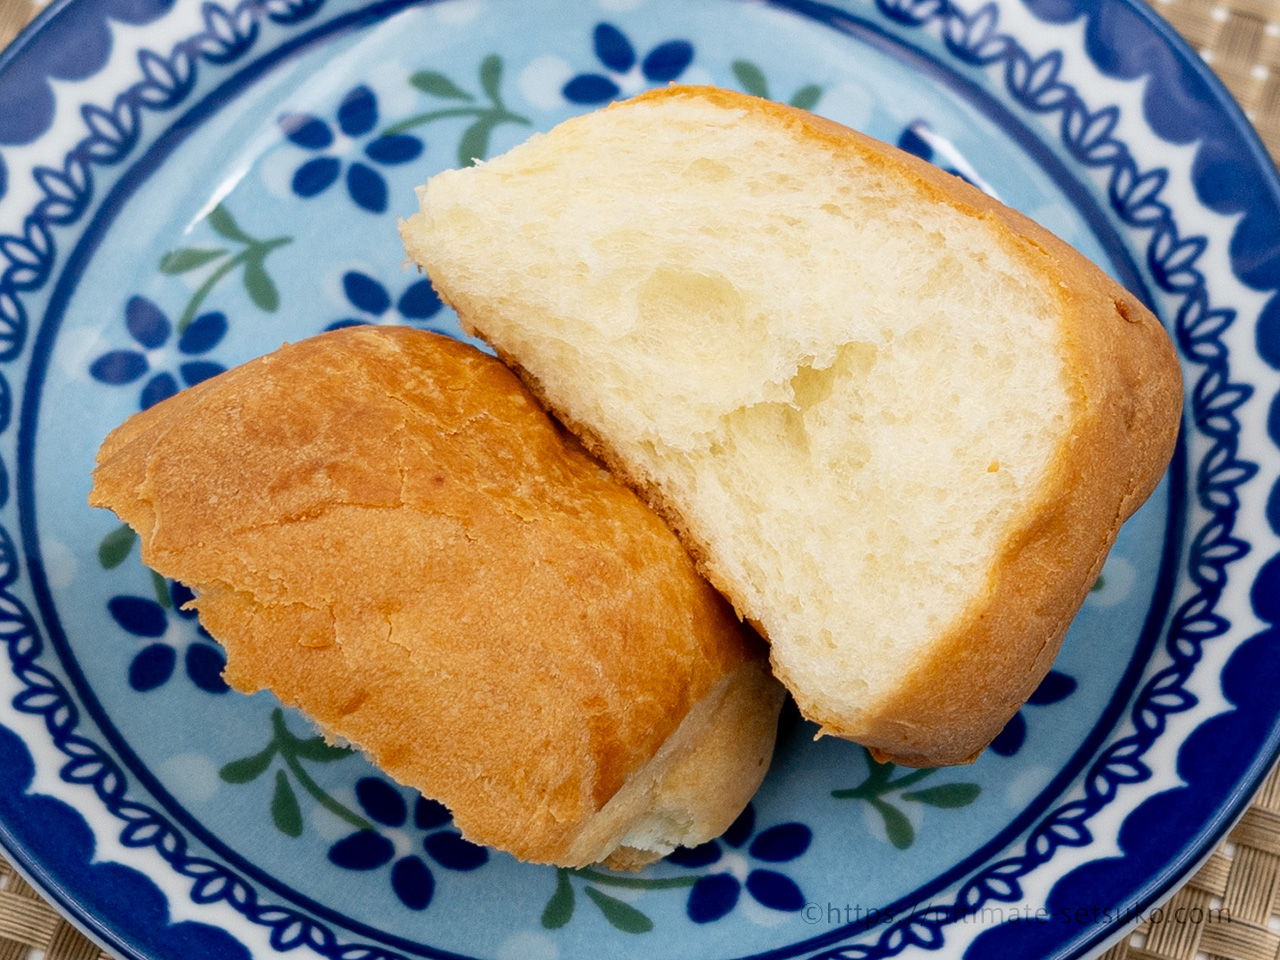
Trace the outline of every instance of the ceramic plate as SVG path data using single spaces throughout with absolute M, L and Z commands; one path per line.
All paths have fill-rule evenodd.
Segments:
M 102 943 L 128 958 L 453 957 L 517 960 L 588 957 L 1067 957 L 1092 952 L 1146 916 L 1223 835 L 1277 755 L 1280 624 L 1280 205 L 1274 171 L 1226 95 L 1168 29 L 1132 0 L 835 0 L 827 5 L 799 0 L 439 0 L 67 0 L 54 5 L 0 60 L 0 799 L 0 839 L 19 866 Z M 873 764 L 860 747 L 826 738 L 788 712 L 770 777 L 726 836 L 634 874 L 528 866 L 462 840 L 443 808 L 396 786 L 355 754 L 325 745 L 300 715 L 223 686 L 221 651 L 183 608 L 185 590 L 142 567 L 133 536 L 110 514 L 85 505 L 94 451 L 107 431 L 136 410 L 287 341 L 347 323 L 399 323 L 459 334 L 424 279 L 404 270 L 394 222 L 414 209 L 413 187 L 434 171 L 491 156 L 575 113 L 669 81 L 715 83 L 802 105 L 926 157 L 1049 226 L 1150 302 L 1177 339 L 1188 391 L 1182 440 L 1165 482 L 1124 531 L 1046 681 L 980 760 L 971 767 L 916 771 Z

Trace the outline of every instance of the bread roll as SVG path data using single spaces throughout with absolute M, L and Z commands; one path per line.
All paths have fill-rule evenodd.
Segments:
M 1141 303 L 1059 239 L 963 182 L 903 152 L 806 112 L 724 90 L 673 86 L 572 120 L 484 164 L 436 175 L 419 192 L 421 210 L 401 225 L 403 242 L 469 331 L 486 339 L 555 413 L 670 521 L 712 582 L 770 639 L 773 668 L 821 731 L 862 742 L 879 757 L 917 766 L 971 761 L 1041 681 L 1123 522 L 1153 490 L 1172 453 L 1180 415 L 1181 377 L 1168 335 Z
M 139 533 L 145 563 L 193 587 L 201 622 L 228 650 L 226 680 L 245 693 L 265 688 L 362 750 L 391 777 L 447 804 L 464 836 L 529 860 L 574 867 L 603 860 L 630 867 L 720 834 L 743 808 L 767 771 L 783 692 L 768 671 L 763 642 L 744 634 L 727 603 L 696 574 L 691 559 L 662 521 L 549 418 L 502 363 L 458 341 L 406 328 L 358 327 L 321 335 L 240 366 L 132 417 L 108 436 L 100 449 L 90 503 L 111 508 Z

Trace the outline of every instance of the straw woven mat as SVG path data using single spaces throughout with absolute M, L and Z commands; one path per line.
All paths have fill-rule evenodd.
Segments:
M 1181 890 L 1128 937 L 1097 960 L 1280 960 L 1280 767 L 1274 770 L 1228 838 Z M 1280 159 L 1280 0 L 1154 0 L 1153 6 L 1196 48 L 1228 86 L 1256 127 L 1274 159 Z M 112 960 L 112 956 L 85 938 L 0 858 L 0 960 Z M 0 0 L 0 50 L 37 11 L 27 0 Z

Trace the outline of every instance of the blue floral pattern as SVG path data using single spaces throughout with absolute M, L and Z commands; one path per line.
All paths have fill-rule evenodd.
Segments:
M 352 871 L 373 871 L 391 863 L 390 886 L 402 905 L 413 910 L 425 910 L 431 902 L 435 885 L 433 874 L 425 859 L 412 852 L 398 856 L 395 842 L 376 827 L 355 832 L 336 842 L 329 848 L 328 859 L 335 865 Z M 444 869 L 462 872 L 474 871 L 489 861 L 488 849 L 465 840 L 455 829 L 447 829 L 452 820 L 447 809 L 438 802 L 418 796 L 413 805 L 412 826 L 426 832 L 421 845 L 428 858 Z M 379 777 L 365 777 L 356 782 L 356 799 L 370 820 L 385 828 L 401 830 L 409 825 L 409 805 L 401 793 Z
M 286 137 L 295 145 L 318 155 L 300 164 L 292 178 L 292 190 L 298 197 L 309 198 L 322 194 L 342 176 L 344 163 L 341 157 L 328 152 L 338 145 L 338 139 L 328 121 L 308 113 L 288 113 L 279 118 L 279 124 Z M 357 139 L 366 137 L 373 132 L 380 119 L 376 94 L 367 85 L 358 85 L 344 96 L 335 115 L 339 132 L 347 138 Z M 345 179 L 348 194 L 356 205 L 371 213 L 380 214 L 387 210 L 389 192 L 386 180 L 376 166 L 357 160 L 347 165 Z M 416 159 L 424 149 L 423 141 L 410 134 L 398 133 L 387 135 L 376 135 L 363 145 L 363 156 L 374 164 L 382 166 L 400 165 Z
M 593 34 L 594 52 L 606 72 L 581 73 L 568 80 L 563 89 L 563 95 L 570 102 L 583 105 L 599 105 L 627 93 L 634 93 L 645 81 L 657 84 L 670 82 L 678 78 L 694 59 L 694 47 L 689 41 L 681 39 L 668 40 L 652 48 L 641 60 L 631 42 L 621 29 L 603 21 L 595 27 Z
M 127 330 L 140 349 L 123 349 L 108 351 L 95 359 L 88 370 L 95 380 L 108 385 L 125 385 L 134 383 L 149 375 L 139 397 L 140 408 L 146 409 L 176 393 L 184 386 L 192 386 L 225 370 L 224 365 L 205 359 L 198 359 L 220 343 L 228 328 L 227 319 L 222 312 L 205 313 L 198 317 L 179 335 L 176 346 L 180 356 L 176 374 L 163 368 L 168 359 L 164 351 L 174 331 L 174 326 L 158 306 L 144 296 L 133 296 L 125 306 L 125 322 Z
M 108 612 L 119 627 L 143 641 L 150 641 L 132 660 L 128 673 L 128 682 L 135 691 L 144 692 L 163 686 L 171 677 L 178 661 L 178 649 L 170 633 L 169 612 L 190 624 L 198 635 L 196 640 L 186 643 L 183 655 L 184 671 L 195 686 L 207 693 L 222 694 L 229 689 L 222 677 L 225 659 L 220 649 L 196 619 L 196 611 L 183 608 L 194 596 L 188 587 L 172 581 L 168 586 L 169 595 L 165 606 L 150 598 L 128 595 L 117 595 L 108 602 Z
M 744 886 L 750 896 L 763 906 L 779 911 L 794 912 L 804 907 L 805 897 L 795 881 L 773 868 L 752 866 L 742 879 L 728 869 L 702 875 L 691 888 L 686 907 L 687 916 L 695 923 L 704 924 L 721 919 L 735 909 Z M 678 849 L 667 857 L 667 861 L 683 867 L 699 869 L 728 860 L 728 850 L 746 849 L 752 859 L 768 864 L 778 864 L 792 861 L 804 854 L 813 839 L 811 829 L 802 823 L 790 822 L 773 826 L 752 837 L 756 816 L 754 806 L 750 804 L 719 840 L 713 840 L 695 847 Z
M 359 271 L 348 271 L 343 275 L 342 283 L 345 296 L 358 314 L 332 322 L 326 329 L 331 330 L 355 325 L 397 322 L 421 323 L 437 315 L 443 306 L 430 281 L 424 278 L 413 282 L 393 302 L 391 293 L 378 279 Z
M 990 750 L 999 756 L 1008 757 L 1014 756 L 1024 744 L 1027 731 L 1027 722 L 1023 714 L 1027 706 L 1045 706 L 1057 703 L 1069 697 L 1077 688 L 1076 680 L 1063 672 L 1056 670 L 1051 670 L 1019 712 L 1014 715 L 990 745 Z

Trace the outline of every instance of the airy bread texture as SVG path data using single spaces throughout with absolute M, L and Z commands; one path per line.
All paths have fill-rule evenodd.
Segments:
M 1123 522 L 1153 490 L 1172 453 L 1180 415 L 1181 376 L 1169 338 L 1143 305 L 1075 251 L 1030 221 L 915 157 L 802 111 L 714 88 L 671 87 L 577 118 L 475 168 L 441 173 L 419 190 L 421 210 L 401 225 L 402 239 L 470 332 L 486 338 L 550 408 L 669 519 L 709 578 L 771 642 L 773 667 L 809 718 L 900 763 L 932 765 L 970 761 L 1039 684 Z
M 110 508 L 139 533 L 144 563 L 193 587 L 202 624 L 228 649 L 227 681 L 245 693 L 265 688 L 362 750 L 389 775 L 448 805 L 463 835 L 529 860 L 575 867 L 603 860 L 629 868 L 720 834 L 746 805 L 768 768 L 783 691 L 769 673 L 762 641 L 744 634 L 727 603 L 696 573 L 691 559 L 664 523 L 549 418 L 503 364 L 465 344 L 413 329 L 361 327 L 320 335 L 236 368 L 130 418 L 101 445 L 90 503 Z

